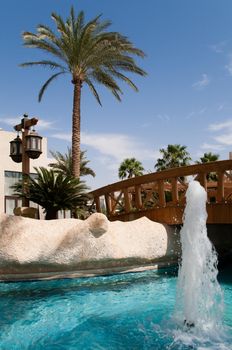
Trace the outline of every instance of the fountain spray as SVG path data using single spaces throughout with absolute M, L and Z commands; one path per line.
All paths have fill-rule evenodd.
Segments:
M 177 288 L 177 295 L 175 317 L 180 325 L 182 323 L 185 330 L 195 329 L 194 331 L 199 330 L 207 333 L 212 330 L 214 332 L 222 325 L 223 303 L 223 294 L 217 279 L 218 270 L 217 269 L 217 255 L 215 250 L 207 235 L 207 226 L 206 228 L 207 213 L 206 208 L 207 194 L 203 187 L 196 181 L 190 181 L 186 196 L 187 203 L 184 214 L 184 223 L 180 233 L 182 249 L 182 260 L 179 268 Z

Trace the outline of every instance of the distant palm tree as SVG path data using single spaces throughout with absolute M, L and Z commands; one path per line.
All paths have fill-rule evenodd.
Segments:
M 171 168 L 185 166 L 190 164 L 191 158 L 187 150 L 186 151 L 187 146 L 182 146 L 179 144 L 169 144 L 166 149 L 160 149 L 160 153 L 162 154 L 162 158 L 157 159 L 157 163 L 155 165 L 156 171 L 160 171 Z
M 57 162 L 50 163 L 49 166 L 54 170 L 62 173 L 68 176 L 72 176 L 72 153 L 71 148 L 68 147 L 67 152 L 68 153 L 63 154 L 57 151 L 57 152 L 50 151 L 50 152 L 52 156 L 55 160 Z M 80 158 L 80 176 L 83 176 L 90 175 L 94 177 L 96 176 L 95 172 L 89 167 L 86 165 L 90 162 L 87 160 L 85 155 L 86 151 L 81 151 Z
M 213 152 L 207 152 L 209 153 L 204 153 L 203 157 L 201 157 L 199 161 L 196 161 L 197 164 L 207 163 L 209 162 L 218 161 L 220 156 L 217 154 L 211 153 Z M 218 177 L 216 173 L 214 172 L 210 172 L 210 173 L 206 175 L 207 180 L 210 181 L 217 181 L 218 179 Z
M 126 158 L 128 159 L 124 159 L 122 163 L 121 163 L 118 171 L 118 175 L 121 179 L 134 177 L 143 175 L 144 168 L 143 167 L 140 161 L 139 161 L 134 158 Z
M 196 162 L 197 164 L 206 163 L 214 161 L 218 161 L 218 160 L 220 156 L 217 154 L 213 154 L 215 153 L 207 152 L 209 153 L 204 153 L 203 157 L 201 157 L 199 161 Z
M 117 32 L 106 32 L 111 23 L 108 21 L 100 21 L 100 15 L 85 24 L 84 12 L 80 12 L 76 17 L 73 6 L 71 8 L 70 15 L 65 21 L 58 15 L 52 12 L 52 18 L 55 22 L 57 32 L 45 25 L 38 25 L 36 33 L 28 32 L 23 32 L 24 46 L 32 48 L 37 48 L 54 57 L 56 61 L 48 59 L 31 62 L 27 62 L 20 65 L 24 67 L 38 65 L 50 68 L 58 71 L 49 78 L 42 87 L 39 93 L 39 102 L 49 84 L 60 75 L 67 73 L 71 74 L 72 82 L 74 86 L 73 95 L 72 134 L 72 174 L 76 177 L 80 177 L 80 124 L 81 112 L 80 108 L 81 96 L 81 90 L 83 83 L 86 83 L 101 106 L 101 100 L 95 87 L 95 83 L 102 84 L 112 92 L 116 99 L 120 101 L 122 92 L 115 79 L 121 80 L 126 83 L 136 91 L 138 90 L 135 84 L 124 74 L 125 72 L 134 73 L 144 76 L 146 73 L 134 61 L 133 56 L 144 57 L 144 52 L 136 47 L 124 36 Z
M 65 176 L 61 173 L 58 173 L 51 169 L 50 170 L 41 167 L 35 169 L 37 175 L 35 179 L 27 175 L 28 189 L 27 193 L 22 189 L 22 180 L 11 187 L 14 189 L 15 194 L 22 198 L 25 197 L 31 201 L 38 204 L 43 207 L 46 213 L 45 219 L 56 219 L 58 216 L 58 211 L 67 209 L 74 210 L 77 208 L 82 208 L 88 200 L 89 198 L 86 191 L 88 190 L 85 183 L 76 178 Z

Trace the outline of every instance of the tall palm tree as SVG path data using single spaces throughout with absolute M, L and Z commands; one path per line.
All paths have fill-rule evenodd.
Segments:
M 142 76 L 146 75 L 145 71 L 140 68 L 134 61 L 134 56 L 144 57 L 144 52 L 136 47 L 124 36 L 117 32 L 113 32 L 107 31 L 111 23 L 108 21 L 100 21 L 100 15 L 85 24 L 84 12 L 81 11 L 76 17 L 73 6 L 71 9 L 69 17 L 65 20 L 55 13 L 51 14 L 56 26 L 56 33 L 46 25 L 38 25 L 36 33 L 28 32 L 23 33 L 24 46 L 28 47 L 37 48 L 52 56 L 52 60 L 46 59 L 33 62 L 27 62 L 20 65 L 24 67 L 37 65 L 47 67 L 58 71 L 47 80 L 42 87 L 39 93 L 39 101 L 40 101 L 46 89 L 52 81 L 61 75 L 67 73 L 71 74 L 72 80 L 74 86 L 73 97 L 72 129 L 72 174 L 76 177 L 80 177 L 80 150 L 81 90 L 84 83 L 88 86 L 100 105 L 102 104 L 94 83 L 102 84 L 111 91 L 117 100 L 121 100 L 122 91 L 116 80 L 120 80 L 126 83 L 137 92 L 138 89 L 131 79 L 124 74 L 126 72 L 138 74 Z
M 72 153 L 71 148 L 68 147 L 67 152 L 68 153 L 63 154 L 57 151 L 57 152 L 50 151 L 50 152 L 52 156 L 55 160 L 57 162 L 50 163 L 49 165 L 52 169 L 56 171 L 61 172 L 67 176 L 72 176 Z M 86 151 L 81 151 L 80 158 L 80 176 L 83 176 L 90 175 L 94 177 L 96 176 L 95 172 L 89 167 L 87 165 L 89 162 L 86 157 Z
M 26 196 L 29 200 L 42 206 L 46 213 L 45 219 L 56 219 L 58 215 L 58 211 L 64 209 L 76 210 L 77 207 L 82 208 L 89 198 L 86 192 L 88 189 L 85 183 L 74 177 L 64 176 L 64 174 L 56 172 L 54 170 L 41 167 L 35 169 L 37 175 L 35 179 L 27 175 L 28 189 L 27 194 L 23 189 L 21 181 L 12 186 L 16 195 L 22 198 Z
M 162 158 L 157 159 L 157 163 L 155 165 L 156 171 L 160 171 L 171 168 L 185 166 L 190 164 L 191 158 L 187 150 L 187 146 L 182 146 L 179 144 L 169 144 L 166 149 L 160 149 L 160 153 L 162 154 Z
M 134 158 L 127 158 L 123 160 L 123 161 L 120 165 L 118 172 L 118 174 L 119 178 L 123 179 L 127 177 L 128 178 L 139 176 L 143 175 L 144 168 L 143 167 L 140 161 L 139 161 Z

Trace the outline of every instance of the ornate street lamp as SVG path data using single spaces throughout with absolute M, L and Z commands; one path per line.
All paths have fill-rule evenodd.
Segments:
M 25 175 L 29 175 L 30 169 L 30 158 L 35 159 L 39 157 L 42 152 L 42 137 L 37 134 L 35 131 L 36 130 L 30 131 L 31 127 L 36 125 L 39 119 L 33 118 L 29 119 L 27 114 L 24 114 L 24 116 L 21 120 L 21 123 L 13 127 L 18 133 L 21 132 L 22 136 L 22 140 L 19 136 L 10 142 L 10 156 L 14 162 L 18 163 L 22 162 L 22 174 L 24 179 L 25 179 Z M 23 206 L 29 207 L 29 201 L 27 198 L 23 198 Z M 26 193 L 27 191 L 27 182 L 24 180 L 23 185 L 23 192 Z

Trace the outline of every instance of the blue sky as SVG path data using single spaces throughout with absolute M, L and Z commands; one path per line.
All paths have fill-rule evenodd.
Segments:
M 87 156 L 97 175 L 95 179 L 87 178 L 88 183 L 93 189 L 118 180 L 117 172 L 120 162 L 127 157 L 135 157 L 140 160 L 147 171 L 153 171 L 160 148 L 176 143 L 187 146 L 194 161 L 208 151 L 220 154 L 220 159 L 228 159 L 228 152 L 232 150 L 232 0 L 144 0 L 80 0 L 76 1 L 62 0 L 19 0 L 1 0 L 0 23 L 1 60 L 0 71 L 0 127 L 6 130 L 11 130 L 25 112 L 40 119 L 37 129 L 42 136 L 47 136 L 49 150 L 64 152 L 70 144 L 72 105 L 72 86 L 70 77 L 66 76 L 54 82 L 46 92 L 40 104 L 37 99 L 39 89 L 52 72 L 39 67 L 23 69 L 17 66 L 22 62 L 38 59 L 41 55 L 40 51 L 24 48 L 22 44 L 21 33 L 26 30 L 35 31 L 36 25 L 41 23 L 53 26 L 50 14 L 55 11 L 65 17 L 69 14 L 70 6 L 74 5 L 77 11 L 84 9 L 87 21 L 99 14 L 112 21 L 112 29 L 127 35 L 132 42 L 146 53 L 146 59 L 136 61 L 149 75 L 145 78 L 134 76 L 133 79 L 139 88 L 138 94 L 122 84 L 124 95 L 121 103 L 117 102 L 109 92 L 99 86 L 102 103 L 102 108 L 84 86 L 82 97 L 82 149 L 87 151 Z

